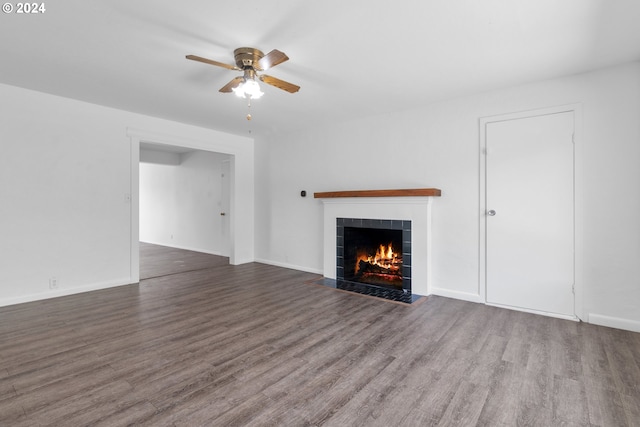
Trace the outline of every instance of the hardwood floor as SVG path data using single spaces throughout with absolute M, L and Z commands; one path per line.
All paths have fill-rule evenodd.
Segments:
M 640 426 L 640 334 L 528 314 L 434 296 L 418 306 L 405 306 L 306 283 L 317 275 L 255 263 L 231 267 L 223 258 L 202 264 L 199 256 L 187 253 L 180 271 L 167 269 L 164 261 L 157 262 L 159 277 L 150 270 L 141 284 L 0 308 L 0 426 L 38 426 L 130 425 L 151 426 L 306 426 L 505 426 L 528 425 L 551 426 Z M 142 262 L 148 266 L 167 255 L 163 248 L 149 248 Z
M 214 267 L 222 265 L 226 265 L 230 262 L 228 257 L 217 256 L 199 252 L 184 250 L 142 242 L 140 242 L 140 279 L 142 280 L 157 277 Z

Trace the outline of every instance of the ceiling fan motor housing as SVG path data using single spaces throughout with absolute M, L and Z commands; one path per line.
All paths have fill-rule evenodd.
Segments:
M 236 65 L 240 68 L 244 70 L 249 69 L 259 69 L 258 61 L 264 56 L 263 52 L 255 48 L 247 47 L 242 47 L 234 50 L 234 54 Z

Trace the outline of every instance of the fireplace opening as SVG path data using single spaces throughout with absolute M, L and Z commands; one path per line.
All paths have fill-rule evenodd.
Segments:
M 402 230 L 394 230 L 369 228 L 345 227 L 344 234 L 345 247 L 344 264 L 344 279 L 357 282 L 393 288 L 401 290 L 403 281 L 402 272 L 403 261 L 402 256 Z
M 377 295 L 381 292 L 390 299 L 401 298 L 411 298 L 411 221 L 403 220 L 390 220 L 351 218 L 337 218 L 336 277 L 340 283 L 346 284 L 351 283 L 360 288 L 365 287 L 364 293 L 372 292 Z

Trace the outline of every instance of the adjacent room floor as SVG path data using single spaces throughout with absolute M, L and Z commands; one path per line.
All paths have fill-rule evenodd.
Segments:
M 204 269 L 229 264 L 229 258 L 199 252 L 180 249 L 143 242 L 140 242 L 140 280 L 173 274 Z
M 0 425 L 21 426 L 49 425 L 254 426 L 398 426 L 454 425 L 513 426 L 517 425 L 640 426 L 640 334 L 507 310 L 440 297 L 430 297 L 420 305 L 408 306 L 310 284 L 318 275 L 256 263 L 232 267 L 225 258 L 142 245 L 143 279 L 140 284 L 0 308 Z

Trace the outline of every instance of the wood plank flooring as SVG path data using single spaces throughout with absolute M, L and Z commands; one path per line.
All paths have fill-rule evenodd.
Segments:
M 192 253 L 186 253 L 178 270 L 167 267 L 181 251 L 149 246 L 141 258 L 146 278 L 140 284 L 0 308 L 0 426 L 125 426 L 511 426 L 640 426 L 640 334 L 539 316 L 434 296 L 418 306 L 405 306 L 306 283 L 317 275 L 256 263 L 231 267 L 225 259 L 210 259 L 211 265 Z
M 217 256 L 199 252 L 184 250 L 142 242 L 140 242 L 140 278 L 141 280 L 173 274 L 180 273 L 214 267 L 222 265 L 226 265 L 230 262 L 228 257 Z

